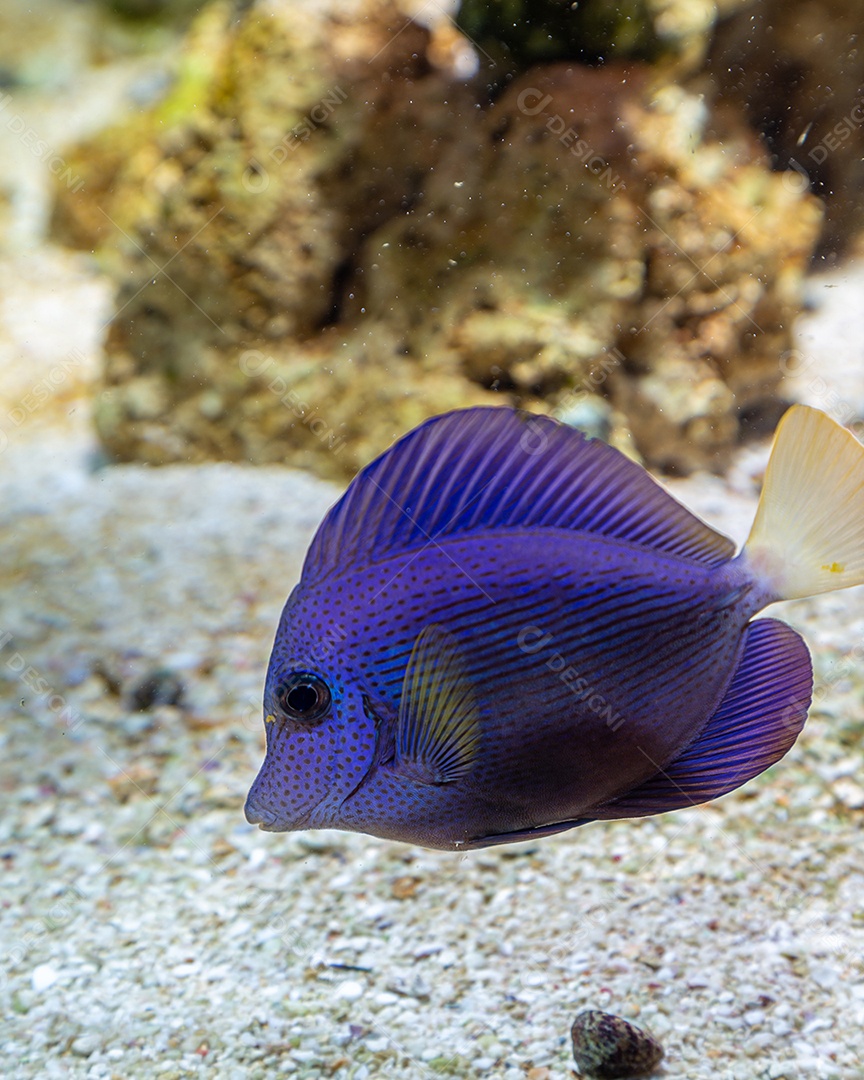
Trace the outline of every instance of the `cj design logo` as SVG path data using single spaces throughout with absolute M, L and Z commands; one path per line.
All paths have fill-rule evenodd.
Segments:
M 558 114 L 552 112 L 545 121 L 545 128 L 557 138 L 560 144 L 595 176 L 604 181 L 608 189 L 622 188 L 626 187 L 620 177 L 612 172 L 608 162 Z M 552 95 L 545 94 L 538 88 L 530 87 L 522 90 L 517 98 L 517 107 L 524 116 L 533 117 L 546 113 L 553 100 Z
M 531 655 L 546 652 L 545 659 L 546 668 L 557 675 L 578 701 L 584 702 L 593 713 L 602 719 L 614 733 L 623 726 L 625 719 L 595 687 L 572 666 L 571 666 L 560 652 L 547 649 L 554 640 L 554 635 L 535 625 L 529 625 L 521 629 L 516 639 L 521 652 Z

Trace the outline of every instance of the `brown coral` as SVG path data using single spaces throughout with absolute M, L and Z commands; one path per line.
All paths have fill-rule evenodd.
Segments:
M 333 476 L 349 475 L 401 432 L 431 414 L 475 402 L 508 402 L 567 415 L 587 384 L 623 443 L 631 431 L 641 454 L 666 468 L 718 467 L 738 436 L 740 418 L 770 412 L 781 374 L 774 357 L 788 345 L 800 279 L 819 227 L 818 204 L 768 171 L 758 144 L 739 122 L 717 140 L 706 133 L 711 116 L 698 99 L 638 66 L 591 69 L 565 63 L 533 68 L 489 107 L 482 86 L 435 64 L 437 38 L 386 3 L 368 2 L 360 17 L 299 14 L 290 3 L 258 4 L 235 26 L 219 3 L 207 11 L 192 35 L 185 72 L 173 96 L 136 130 L 102 137 L 81 151 L 75 167 L 100 180 L 91 202 L 60 197 L 57 233 L 78 243 L 116 245 L 117 311 L 108 336 L 104 388 L 97 413 L 102 438 L 114 456 L 158 462 L 216 457 L 293 462 Z

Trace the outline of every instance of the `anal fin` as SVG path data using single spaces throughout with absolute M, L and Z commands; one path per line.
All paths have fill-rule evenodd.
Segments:
M 771 766 L 788 752 L 804 725 L 812 695 L 812 667 L 809 652 L 801 636 L 784 623 L 768 618 L 752 622 L 746 632 L 745 648 L 732 681 L 720 705 L 697 740 L 678 757 L 637 788 L 590 812 L 597 819 L 647 816 L 703 803 L 732 791 Z
M 586 817 L 534 827 L 526 829 L 474 838 L 457 844 L 458 850 L 467 850 L 510 843 L 529 841 L 552 835 L 590 823 L 594 819 Z

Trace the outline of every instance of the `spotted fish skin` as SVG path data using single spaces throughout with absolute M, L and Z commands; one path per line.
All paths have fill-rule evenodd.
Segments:
M 469 848 L 545 835 L 592 820 L 660 812 L 715 798 L 760 772 L 788 751 L 805 720 L 813 680 L 809 655 L 801 637 L 779 621 L 751 617 L 783 593 L 727 540 L 682 508 L 639 467 L 613 450 L 549 420 L 505 408 L 448 413 L 416 429 L 361 472 L 322 524 L 280 621 L 265 686 L 267 756 L 247 800 L 247 817 L 267 830 L 337 827 L 438 848 Z
M 381 753 L 375 756 L 375 729 L 365 715 L 346 726 L 356 740 L 344 759 L 351 771 L 305 824 L 325 828 L 340 811 L 341 826 L 388 837 L 451 846 L 454 821 L 466 822 L 458 840 L 533 827 L 539 820 L 565 820 L 586 814 L 600 799 L 611 798 L 654 773 L 693 734 L 691 715 L 708 716 L 722 697 L 739 651 L 748 609 L 722 605 L 740 571 L 735 566 L 718 576 L 668 560 L 657 565 L 660 581 L 637 572 L 628 546 L 563 535 L 537 549 L 532 536 L 451 542 L 425 553 L 421 583 L 404 555 L 358 574 L 336 576 L 312 590 L 298 589 L 285 612 L 280 639 L 297 647 L 290 626 L 312 622 L 322 605 L 345 613 L 346 633 L 336 657 L 316 657 L 312 646 L 304 653 L 274 650 L 276 672 L 300 665 L 321 672 L 333 686 L 359 688 L 379 722 Z M 416 637 L 429 623 L 446 626 L 465 647 L 469 678 L 480 690 L 484 748 L 476 767 L 463 784 L 418 785 L 384 762 L 392 745 L 407 660 Z M 671 684 L 660 657 L 680 653 L 690 645 L 693 655 L 688 677 Z M 596 709 L 575 688 L 577 677 L 606 688 L 600 724 Z M 357 778 L 359 758 L 368 770 L 363 783 L 339 808 L 334 804 Z M 499 546 L 505 546 L 509 573 L 505 581 L 498 572 Z M 655 724 L 658 713 L 669 713 L 671 696 L 676 710 L 662 727 Z M 627 603 L 629 616 L 624 624 L 616 616 L 616 608 Z M 370 645 L 368 626 L 378 627 L 375 649 Z M 682 611 L 700 615 L 682 627 Z M 560 677 L 571 667 L 579 676 Z

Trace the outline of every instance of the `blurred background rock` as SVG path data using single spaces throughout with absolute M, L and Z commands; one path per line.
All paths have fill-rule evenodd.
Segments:
M 86 70 L 123 66 L 127 82 L 111 108 L 81 125 L 53 191 L 51 237 L 64 246 L 94 253 L 117 290 L 95 397 L 95 422 L 109 458 L 159 463 L 215 459 L 290 463 L 341 481 L 426 415 L 474 403 L 510 403 L 558 415 L 666 471 L 722 470 L 742 436 L 770 431 L 784 406 L 783 370 L 810 260 L 846 250 L 859 212 L 860 127 L 854 125 L 829 154 L 826 141 L 838 123 L 855 114 L 864 66 L 854 44 L 854 2 L 837 19 L 822 5 L 792 3 L 775 20 L 770 3 L 636 0 L 626 5 L 488 0 L 428 4 L 375 0 L 315 4 L 293 0 L 222 0 L 190 5 L 94 0 L 77 30 L 79 63 Z M 1 63 L 12 87 L 57 78 L 11 52 Z M 83 6 L 57 2 L 49 7 L 58 25 Z
M 864 57 L 861 38 L 864 27 L 864 3 L 860 0 L 796 0 L 792 3 L 764 0 L 739 7 L 733 14 L 718 21 L 705 70 L 715 98 L 742 113 L 768 146 L 773 168 L 794 170 L 824 202 L 826 213 L 818 249 L 820 255 L 830 256 L 846 252 L 864 225 Z

